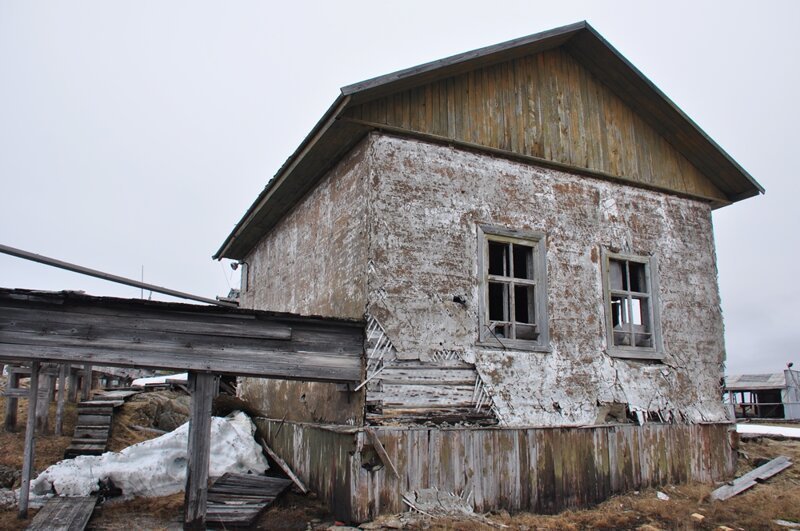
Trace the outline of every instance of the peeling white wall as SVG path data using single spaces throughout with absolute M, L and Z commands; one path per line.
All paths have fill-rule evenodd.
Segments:
M 437 351 L 456 351 L 466 361 L 475 363 L 503 424 L 510 426 L 565 425 L 593 424 L 604 419 L 608 404 L 624 403 L 633 411 L 652 412 L 666 420 L 724 422 L 726 418 L 718 387 L 724 359 L 723 329 L 719 301 L 710 207 L 702 202 L 620 184 L 409 139 L 374 134 L 369 137 L 367 151 L 370 185 L 367 216 L 369 231 L 368 311 L 383 324 L 401 359 L 433 360 Z M 545 232 L 551 351 L 546 353 L 478 348 L 478 285 L 476 224 Z M 602 247 L 658 257 L 660 282 L 659 301 L 665 357 L 663 363 L 630 361 L 607 356 L 600 258 Z M 467 305 L 452 302 L 454 295 L 465 295 Z

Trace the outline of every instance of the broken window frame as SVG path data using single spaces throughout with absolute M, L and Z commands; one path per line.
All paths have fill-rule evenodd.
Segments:
M 545 234 L 532 231 L 516 230 L 484 225 L 478 225 L 478 269 L 480 296 L 479 321 L 479 345 L 497 348 L 550 352 L 548 323 L 545 242 Z M 510 315 L 504 322 L 490 321 L 490 307 L 489 288 L 490 284 L 505 284 L 510 299 L 505 310 L 512 314 L 516 312 L 514 297 L 515 286 L 533 288 L 533 299 L 530 303 L 534 316 L 530 323 L 519 322 L 514 319 L 515 315 Z M 490 258 L 489 253 L 490 242 L 521 245 L 532 249 L 531 266 L 533 270 L 530 278 L 518 278 L 513 275 L 513 245 L 510 247 L 508 275 L 489 275 Z M 536 339 L 518 339 L 514 337 L 498 337 L 491 328 L 499 323 L 508 326 L 516 333 L 516 326 L 530 324 L 538 335 Z
M 602 249 L 602 267 L 604 302 L 606 325 L 607 354 L 622 358 L 653 360 L 661 360 L 664 356 L 664 352 L 661 334 L 660 315 L 658 296 L 658 270 L 656 257 L 617 253 Z M 630 315 L 633 310 L 632 299 L 646 299 L 648 310 L 647 317 L 650 323 L 651 346 L 641 346 L 615 345 L 614 332 L 615 334 L 612 301 L 614 297 L 622 297 L 627 301 L 626 312 Z M 647 288 L 643 291 L 633 291 L 630 279 L 630 267 L 626 267 L 627 274 L 625 284 L 621 287 L 629 289 L 612 289 L 612 277 L 610 269 L 612 261 L 640 264 L 644 267 L 644 277 Z M 629 324 L 629 329 L 621 331 L 630 335 L 632 344 L 636 342 L 636 335 L 643 333 L 634 329 L 635 323 L 631 317 Z

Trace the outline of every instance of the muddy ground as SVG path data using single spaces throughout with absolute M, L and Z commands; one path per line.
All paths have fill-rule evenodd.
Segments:
M 661 487 L 660 491 L 668 496 L 669 500 L 661 500 L 653 489 L 614 497 L 591 509 L 565 512 L 554 516 L 546 516 L 524 513 L 510 515 L 504 512 L 468 519 L 442 518 L 433 519 L 420 515 L 385 516 L 363 527 L 374 529 L 429 529 L 434 530 L 511 529 L 530 530 L 537 529 L 568 530 L 591 529 L 717 529 L 721 526 L 739 530 L 762 529 L 787 529 L 772 522 L 777 519 L 800 522 L 800 441 L 762 438 L 741 443 L 737 476 L 745 473 L 770 458 L 785 454 L 798 464 L 745 493 L 723 502 L 711 502 L 708 495 L 716 486 L 697 484 Z M 109 500 L 96 509 L 88 528 L 93 530 L 180 529 L 183 494 L 168 497 L 125 501 Z M 188 400 L 177 393 L 127 402 L 115 419 L 110 447 L 114 450 L 154 437 L 157 433 L 131 427 L 165 429 L 182 420 Z M 337 524 L 322 501 L 313 496 L 304 496 L 290 491 L 260 517 L 254 529 L 326 529 Z M 16 433 L 0 432 L 0 468 L 21 470 L 26 400 L 20 400 L 19 429 Z M 37 436 L 35 468 L 38 472 L 61 459 L 71 437 Z M 0 529 L 24 529 L 36 511 L 31 509 L 29 519 L 19 521 L 15 510 L 0 510 Z M 75 406 L 67 403 L 64 432 L 71 433 L 75 419 Z M 233 404 L 224 404 L 218 413 L 225 413 Z M 4 399 L 0 396 L 0 412 L 4 411 Z

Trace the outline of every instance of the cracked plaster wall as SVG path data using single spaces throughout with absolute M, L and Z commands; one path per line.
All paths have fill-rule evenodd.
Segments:
M 363 142 L 341 160 L 258 244 L 245 259 L 249 269 L 247 287 L 242 293 L 241 307 L 331 317 L 363 318 L 366 301 L 366 208 L 365 195 L 367 171 L 364 161 L 365 147 Z M 269 379 L 242 378 L 239 394 L 265 416 L 293 421 L 359 425 L 363 423 L 363 393 L 354 394 L 343 390 L 341 385 Z
M 438 350 L 454 350 L 466 361 L 475 363 L 503 424 L 510 426 L 579 425 L 602 422 L 608 404 L 627 404 L 631 411 L 654 412 L 666 421 L 726 422 L 718 388 L 725 356 L 710 207 L 699 201 L 409 139 L 373 134 L 367 140 L 370 192 L 367 216 L 369 231 L 368 311 L 382 323 L 394 343 L 399 358 L 430 360 Z M 545 232 L 551 353 L 478 348 L 478 284 L 476 227 L 476 223 Z M 661 319 L 665 357 L 662 363 L 630 361 L 607 356 L 600 260 L 602 248 L 658 257 Z M 454 295 L 465 295 L 467 305 L 452 302 Z

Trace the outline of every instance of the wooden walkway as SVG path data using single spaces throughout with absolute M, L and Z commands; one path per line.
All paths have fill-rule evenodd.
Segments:
M 273 477 L 228 473 L 219 478 L 209 489 L 207 506 L 206 521 L 209 525 L 224 527 L 250 527 L 261 512 L 275 501 L 275 499 L 292 485 L 291 480 Z
M 74 435 L 70 445 L 66 449 L 64 455 L 65 459 L 73 458 L 80 455 L 100 455 L 107 450 L 108 441 L 111 431 L 114 409 L 122 405 L 126 399 L 138 393 L 138 391 L 128 391 L 117 390 L 98 393 L 94 399 L 79 403 L 77 407 L 77 417 Z
M 27 529 L 39 531 L 83 531 L 92 515 L 98 497 L 92 496 L 87 497 L 56 497 L 48 500 L 35 516 Z

